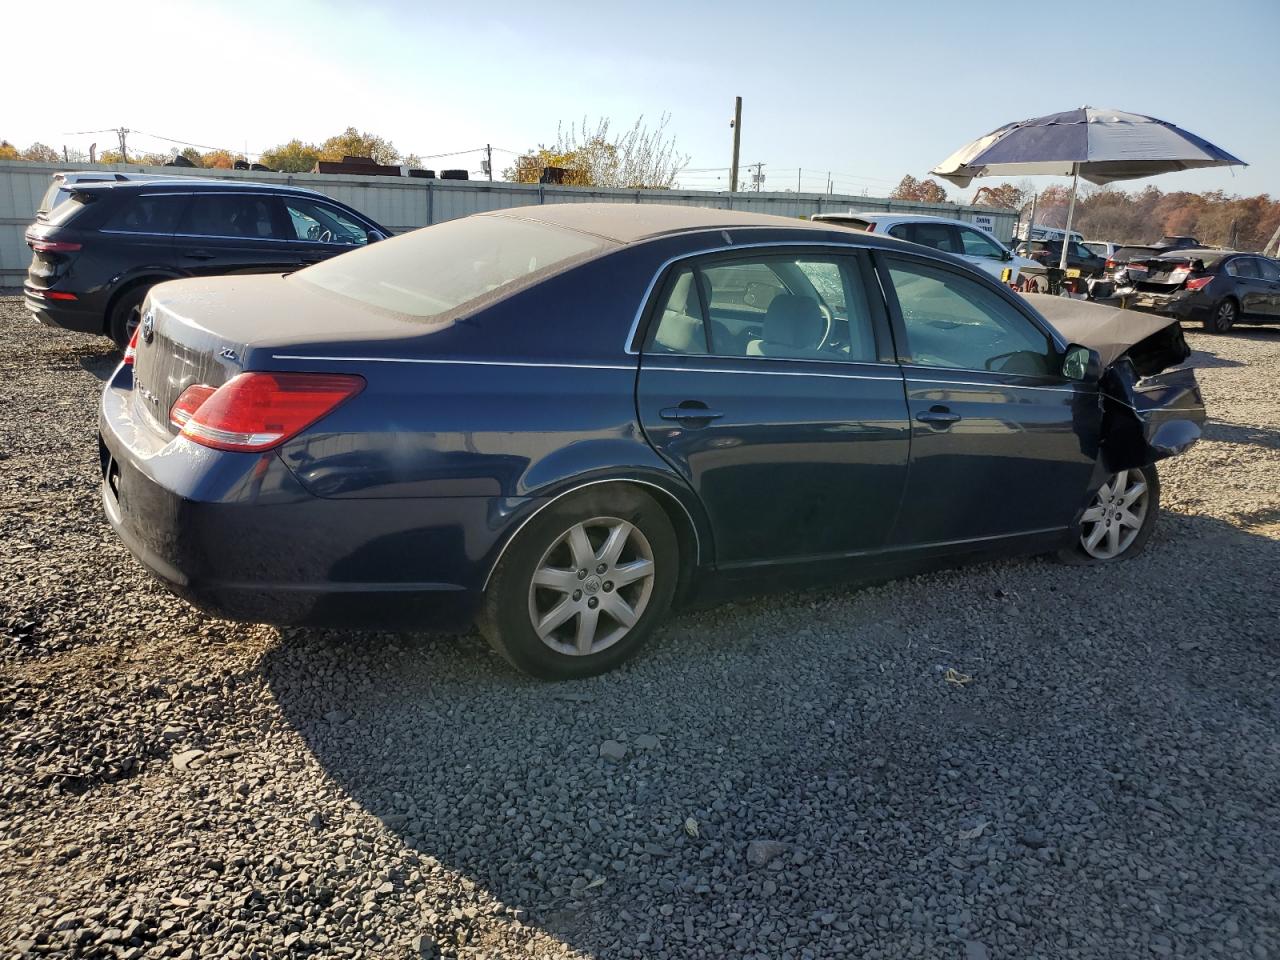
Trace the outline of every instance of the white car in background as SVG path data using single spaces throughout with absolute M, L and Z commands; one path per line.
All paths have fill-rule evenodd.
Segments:
M 812 216 L 813 221 L 838 224 L 869 232 L 881 233 L 955 255 L 969 262 L 974 266 L 1001 281 L 1005 269 L 1012 270 L 1007 281 L 1014 284 L 1023 272 L 1037 274 L 1045 272 L 1043 266 L 1033 260 L 1016 255 L 988 233 L 965 221 L 934 216 L 886 213 L 831 213 Z

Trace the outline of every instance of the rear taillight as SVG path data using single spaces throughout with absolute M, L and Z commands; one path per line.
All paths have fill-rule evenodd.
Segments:
M 140 324 L 134 331 L 131 337 L 128 345 L 124 353 L 122 363 L 128 367 L 134 365 L 136 358 L 137 344 L 141 328 Z
M 246 372 L 235 377 L 216 389 L 206 385 L 190 386 L 176 401 L 170 413 L 170 422 L 181 428 L 181 435 L 197 443 L 216 449 L 245 452 L 263 451 L 276 446 L 306 429 L 363 389 L 366 381 L 360 376 L 331 374 Z
M 82 249 L 82 244 L 71 242 L 30 239 L 27 244 L 36 252 L 49 253 L 64 253 L 77 252 Z
M 171 409 L 169 416 L 170 423 L 179 429 L 183 428 L 203 403 L 207 400 L 216 392 L 217 388 L 202 384 L 197 384 L 189 387 L 181 394 Z
M 1212 275 L 1205 276 L 1188 279 L 1185 283 L 1185 289 L 1189 291 L 1197 291 L 1208 285 L 1213 279 Z
M 1114 269 L 1117 265 L 1115 260 L 1110 258 L 1106 260 L 1105 269 L 1110 270 Z

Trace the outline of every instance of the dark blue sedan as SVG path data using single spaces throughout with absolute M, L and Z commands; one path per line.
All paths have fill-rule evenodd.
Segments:
M 135 341 L 104 392 L 100 420 L 103 501 L 112 525 L 139 560 L 180 595 L 218 616 L 272 623 L 424 628 L 474 622 L 516 667 L 543 677 L 581 676 L 610 668 L 635 652 L 676 601 L 728 588 L 886 575 L 970 557 L 1053 551 L 1074 562 L 1109 562 L 1141 551 L 1158 513 L 1157 461 L 1196 440 L 1205 414 L 1193 375 L 1180 329 L 1168 320 L 1044 298 L 1054 320 L 958 259 L 911 243 L 781 218 L 679 206 L 570 204 L 494 212 L 419 230 L 288 275 L 179 280 L 152 289 Z

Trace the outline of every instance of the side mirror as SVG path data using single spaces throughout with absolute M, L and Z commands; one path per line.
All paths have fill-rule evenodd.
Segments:
M 1000 258 L 1002 262 L 1007 262 L 1013 260 L 1013 255 L 1008 249 L 1004 249 Z
M 1068 346 L 1063 358 L 1062 373 L 1066 379 L 1088 383 L 1098 382 L 1102 375 L 1102 364 L 1100 355 L 1097 351 L 1078 344 L 1073 344 Z

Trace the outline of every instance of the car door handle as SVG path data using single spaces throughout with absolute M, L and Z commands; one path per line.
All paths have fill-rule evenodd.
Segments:
M 211 252 L 204 250 L 192 250 L 185 253 L 183 256 L 188 259 L 205 260 L 213 259 L 216 255 Z
M 684 401 L 679 406 L 664 408 L 658 412 L 661 419 L 676 421 L 692 425 L 704 425 L 709 422 L 724 417 L 723 413 L 709 409 L 705 404 L 699 401 Z
M 914 418 L 918 421 L 939 429 L 944 429 L 961 420 L 961 415 L 955 413 L 944 407 L 936 406 L 919 413 Z

